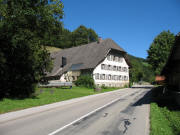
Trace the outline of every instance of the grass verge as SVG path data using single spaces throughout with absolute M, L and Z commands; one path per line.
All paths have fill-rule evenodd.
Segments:
M 156 96 L 156 101 L 151 103 L 150 119 L 151 125 L 151 130 L 150 135 L 180 135 L 180 111 L 174 103 L 169 100 L 168 99 L 166 95 L 163 96 L 165 97 Z M 160 90 L 158 90 L 155 92 L 159 91 L 160 93 Z M 151 94 L 154 95 L 154 94 L 155 93 Z
M 72 89 L 54 88 L 39 88 L 37 89 L 35 94 L 36 96 L 32 98 L 20 99 L 8 99 L 6 98 L 0 101 L 0 114 L 8 112 L 13 111 L 19 110 L 36 106 L 38 106 L 52 103 L 66 100 L 74 98 L 81 97 L 89 95 L 93 95 L 94 94 L 106 92 L 110 91 L 117 90 L 117 88 L 110 88 L 102 89 L 101 92 L 94 92 L 94 89 L 78 87 L 73 87 Z

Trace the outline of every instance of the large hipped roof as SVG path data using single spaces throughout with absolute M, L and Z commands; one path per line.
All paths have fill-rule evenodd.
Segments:
M 51 54 L 51 56 L 54 60 L 54 65 L 53 69 L 51 73 L 48 73 L 48 76 L 57 76 L 67 71 L 74 65 L 74 67 L 79 67 L 79 69 L 92 69 L 96 67 L 106 56 L 110 50 L 115 50 L 123 54 L 129 66 L 129 62 L 126 55 L 126 52 L 111 39 L 106 39 L 100 42 L 95 42 L 84 45 L 79 46 L 62 50 L 59 51 Z M 61 69 L 62 61 L 62 57 L 65 57 L 67 60 L 67 65 Z

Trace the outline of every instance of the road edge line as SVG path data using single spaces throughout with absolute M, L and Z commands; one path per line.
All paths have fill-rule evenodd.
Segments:
M 8 117 L 8 118 L 9 119 L 1 120 L 0 119 L 0 124 L 6 123 L 7 122 L 12 121 L 26 117 L 38 114 L 39 113 L 48 112 L 46 111 L 51 111 L 53 109 L 59 108 L 61 106 L 65 105 L 70 104 L 81 101 L 82 100 L 95 97 L 97 96 L 106 95 L 117 92 L 118 91 L 122 91 L 122 89 L 119 89 L 117 90 L 116 90 L 100 93 L 95 94 L 91 95 L 84 96 L 70 99 L 69 100 L 65 100 L 57 102 L 52 103 L 39 106 L 36 106 L 20 110 L 16 111 L 9 112 L 1 114 L 0 113 L 0 118 L 3 117 Z M 32 110 L 30 113 L 26 113 L 20 116 L 16 116 L 15 118 L 9 118 L 9 117 L 13 117 L 11 116 L 5 116 L 8 115 L 14 115 L 14 113 L 17 113 L 29 110 L 31 110 L 32 108 Z M 37 109 L 37 108 L 41 108 L 43 109 L 39 111 L 31 112 L 34 111 L 33 109 Z M 49 106 L 48 109 L 45 107 Z M 52 105 L 56 105 L 52 107 L 51 107 Z M 123 89 L 127 89 L 128 88 L 123 88 Z
M 131 94 L 132 93 L 124 95 L 119 98 L 117 98 L 106 104 L 88 113 L 73 121 L 68 124 L 67 124 L 64 126 L 48 134 L 49 135 L 54 135 L 59 132 L 63 130 L 69 126 L 77 122 L 90 115 L 108 106 L 114 103 L 120 99 L 121 98 L 123 98 Z

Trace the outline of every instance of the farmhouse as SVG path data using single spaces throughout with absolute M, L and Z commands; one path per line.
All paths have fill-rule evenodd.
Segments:
M 126 52 L 111 39 L 106 39 L 104 40 L 100 39 L 96 42 L 90 43 L 88 44 L 75 47 L 67 49 L 61 50 L 58 52 L 52 53 L 51 56 L 54 60 L 54 67 L 52 71 L 52 72 L 47 74 L 48 78 L 52 80 L 58 80 L 63 82 L 70 81 L 75 81 L 81 75 L 83 75 L 88 74 L 93 76 L 94 81 L 96 85 L 100 86 L 119 87 L 130 84 L 129 83 L 129 70 L 130 64 L 128 60 Z

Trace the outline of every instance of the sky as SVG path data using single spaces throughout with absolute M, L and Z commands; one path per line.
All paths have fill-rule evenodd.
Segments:
M 148 56 L 147 51 L 154 39 L 160 32 L 169 30 L 176 35 L 180 30 L 180 0 L 62 0 L 64 5 L 64 16 L 63 21 L 64 27 L 71 31 L 75 30 L 78 26 L 83 25 L 87 27 L 95 30 L 98 35 L 104 39 L 109 38 L 113 40 L 124 49 L 128 53 L 135 56 L 145 58 Z

